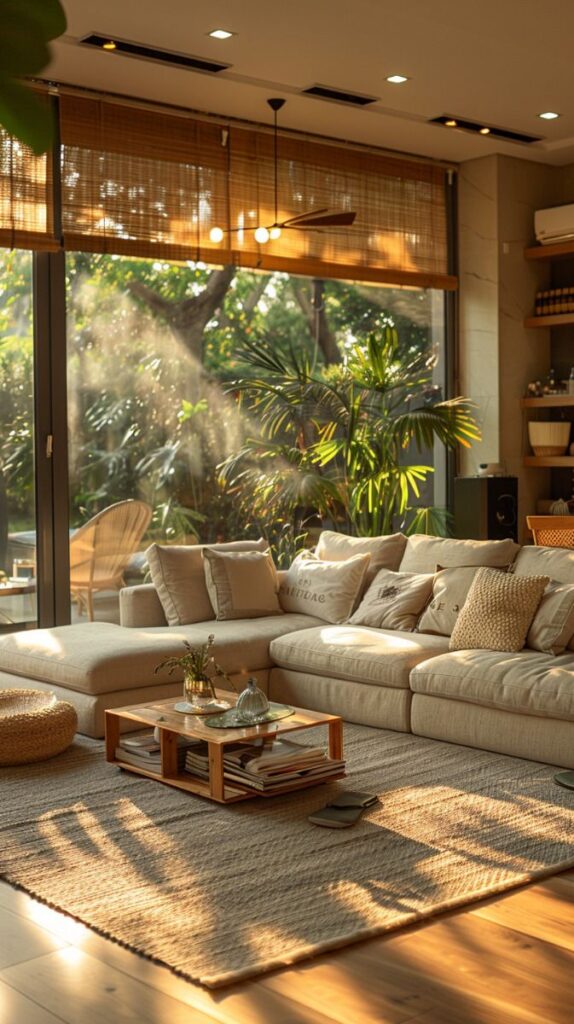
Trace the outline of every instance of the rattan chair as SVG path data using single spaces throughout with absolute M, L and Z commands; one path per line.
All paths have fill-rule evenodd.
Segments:
M 564 548 L 574 548 L 574 515 L 543 515 L 539 516 L 527 516 L 527 525 L 533 535 L 534 545 Z
M 119 589 L 125 585 L 124 572 L 131 556 L 137 549 L 151 519 L 152 511 L 149 505 L 137 500 L 127 500 L 113 505 L 103 510 L 76 531 L 70 541 L 70 586 L 72 597 L 77 600 L 80 612 L 86 607 L 89 620 L 94 619 L 93 596 L 96 591 Z

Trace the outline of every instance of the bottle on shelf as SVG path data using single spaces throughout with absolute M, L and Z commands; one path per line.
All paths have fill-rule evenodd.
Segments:
M 544 393 L 548 395 L 554 394 L 557 392 L 556 375 L 554 369 L 551 368 L 550 370 L 543 389 Z
M 571 369 L 570 375 L 568 381 L 568 394 L 574 396 L 574 365 Z

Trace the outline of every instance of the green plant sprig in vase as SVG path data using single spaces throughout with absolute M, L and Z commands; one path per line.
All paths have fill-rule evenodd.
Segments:
M 183 695 L 185 702 L 196 708 L 200 708 L 213 701 L 217 701 L 213 679 L 224 679 L 236 693 L 236 688 L 227 673 L 216 661 L 213 654 L 215 639 L 214 635 L 210 633 L 205 644 L 192 646 L 187 640 L 182 641 L 187 652 L 180 656 L 171 656 L 160 663 L 154 669 L 155 673 L 167 668 L 169 676 L 179 669 L 183 670 Z

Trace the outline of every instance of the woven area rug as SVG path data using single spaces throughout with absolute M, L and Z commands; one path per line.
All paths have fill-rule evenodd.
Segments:
M 105 764 L 101 744 L 81 739 L 65 754 L 41 765 L 1 770 L 0 874 L 36 897 L 128 947 L 166 965 L 182 975 L 215 988 L 415 921 L 574 865 L 574 793 L 553 783 L 554 768 L 408 735 L 346 725 L 345 740 L 349 779 L 288 796 L 220 806 Z M 307 815 L 343 787 L 379 793 L 381 800 L 355 827 L 344 830 L 322 829 L 307 823 Z M 314 729 L 305 741 L 317 742 Z

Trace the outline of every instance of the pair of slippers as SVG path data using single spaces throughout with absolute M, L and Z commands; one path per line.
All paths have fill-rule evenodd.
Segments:
M 347 791 L 341 793 L 332 801 L 324 807 L 311 814 L 308 819 L 312 824 L 332 828 L 343 828 L 352 826 L 359 820 L 364 810 L 378 802 L 378 796 L 359 792 Z

